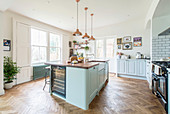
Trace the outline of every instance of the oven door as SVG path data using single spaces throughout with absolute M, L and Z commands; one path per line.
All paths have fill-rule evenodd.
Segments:
M 166 91 L 167 93 L 167 84 L 166 86 L 167 82 L 167 81 L 165 77 L 161 76 L 160 78 L 159 76 L 158 87 L 158 91 L 165 100 L 167 99 L 167 95 L 166 97 L 167 94 Z
M 159 79 L 157 75 L 153 73 L 152 74 L 152 93 L 156 95 L 157 95 L 158 87 L 158 83 Z

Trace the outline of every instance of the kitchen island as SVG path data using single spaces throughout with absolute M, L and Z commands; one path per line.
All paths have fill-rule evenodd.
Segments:
M 89 105 L 95 97 L 97 95 L 99 95 L 99 92 L 105 85 L 106 80 L 108 80 L 108 61 L 102 62 L 98 62 L 97 61 L 93 62 L 81 63 L 76 64 L 72 64 L 64 62 L 56 63 L 58 62 L 48 62 L 44 64 L 52 66 L 51 67 L 50 86 L 50 90 L 51 94 L 55 95 L 63 99 L 67 102 L 69 103 L 85 110 L 88 110 L 89 106 Z

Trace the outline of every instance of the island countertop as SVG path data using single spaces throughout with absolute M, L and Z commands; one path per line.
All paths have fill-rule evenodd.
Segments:
M 110 60 L 106 59 L 93 59 L 89 60 L 89 62 L 108 62 Z
M 61 66 L 72 67 L 81 68 L 88 69 L 98 65 L 100 64 L 97 62 L 95 63 L 91 62 L 83 63 L 73 64 L 65 62 L 47 62 L 43 64 L 50 65 Z

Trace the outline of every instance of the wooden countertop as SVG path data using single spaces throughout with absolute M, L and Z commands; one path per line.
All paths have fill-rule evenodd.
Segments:
M 91 59 L 93 60 L 89 60 L 89 62 L 108 62 L 110 60 L 106 59 Z
M 62 62 L 47 62 L 43 64 L 49 65 L 60 66 L 73 67 L 81 68 L 88 69 L 95 66 L 99 65 L 99 63 L 95 62 L 97 63 L 90 63 L 92 62 L 85 63 L 71 64 L 72 63 Z

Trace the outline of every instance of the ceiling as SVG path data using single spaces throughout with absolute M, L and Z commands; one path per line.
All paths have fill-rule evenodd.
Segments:
M 14 1 L 15 0 L 0 0 L 0 11 L 2 11 L 3 13 L 3 11 L 7 10 Z
M 152 0 L 80 0 L 79 7 L 79 27 L 82 31 L 84 28 L 84 23 L 85 18 L 84 14 L 84 7 L 88 6 L 89 10 L 88 11 L 88 29 L 90 26 L 90 14 L 94 12 L 94 28 L 102 27 L 118 23 L 143 16 L 145 16 L 147 13 L 151 4 Z M 15 0 L 15 1 L 11 6 L 9 9 L 10 10 L 31 18 L 60 28 L 71 32 L 75 31 L 76 27 L 76 4 L 75 0 Z
M 160 1 L 155 11 L 154 16 L 154 17 L 158 17 L 163 16 L 170 15 L 170 0 L 160 0 Z

